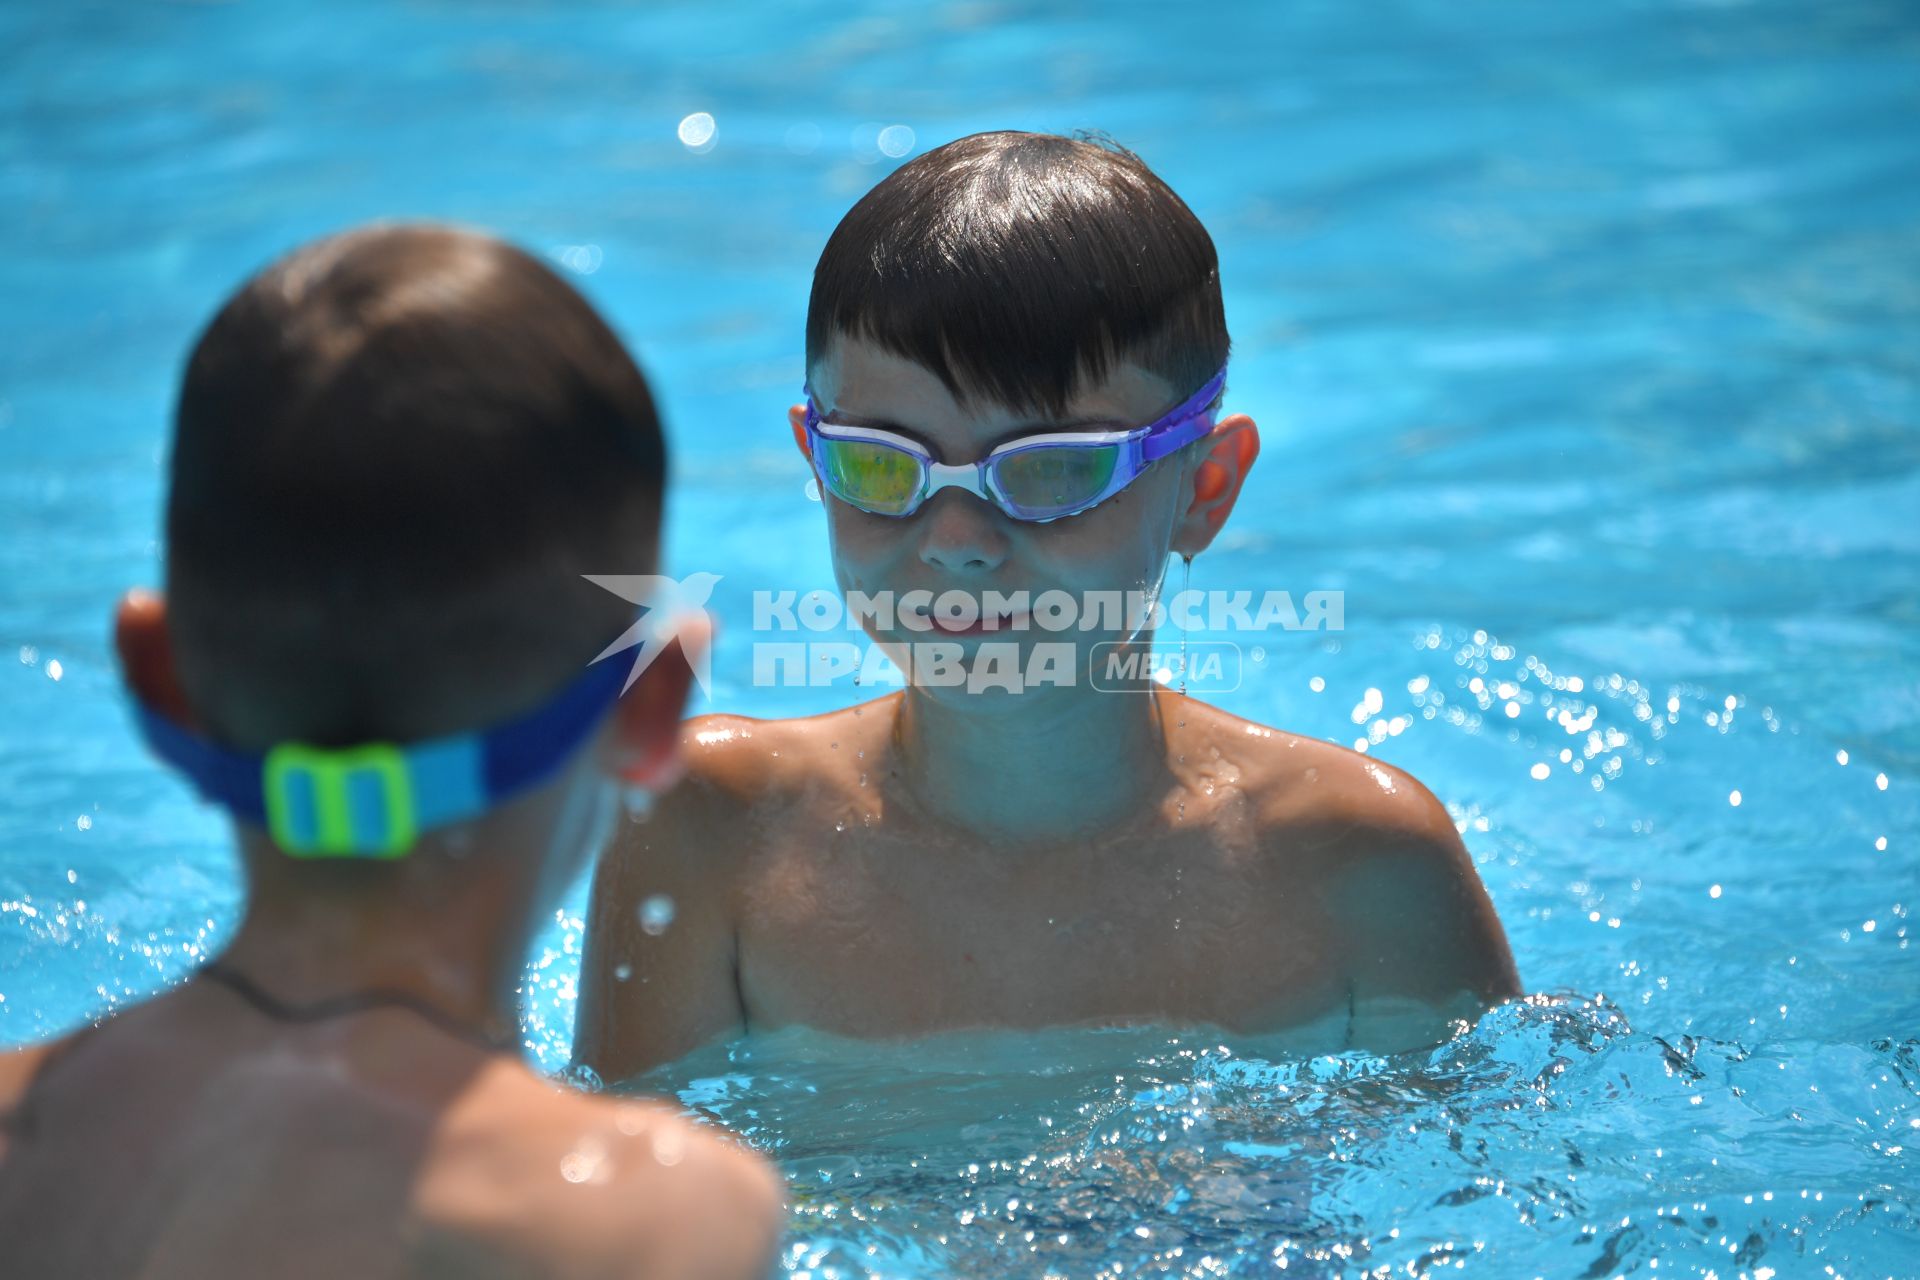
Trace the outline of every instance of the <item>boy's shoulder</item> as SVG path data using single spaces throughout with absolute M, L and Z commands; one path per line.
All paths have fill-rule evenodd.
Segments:
M 680 798 L 717 801 L 730 806 L 801 796 L 849 785 L 881 758 L 889 740 L 899 693 L 853 706 L 806 717 L 762 719 L 730 714 L 713 714 L 688 719 L 681 731 L 683 775 L 674 793 L 690 792 Z
M 1268 837 L 1283 837 L 1289 850 L 1358 858 L 1388 848 L 1446 850 L 1458 844 L 1458 830 L 1443 804 L 1416 778 L 1396 766 L 1332 742 L 1267 726 L 1190 698 L 1178 718 L 1194 722 L 1199 732 L 1177 754 L 1195 760 L 1214 785 L 1228 784 L 1248 810 L 1258 830 Z
M 0 1164 L 4 1164 L 13 1135 L 34 1083 L 42 1069 L 69 1044 L 70 1037 L 31 1046 L 0 1051 Z
M 0 1051 L 0 1115 L 10 1112 L 26 1094 L 44 1062 L 57 1054 L 67 1041 L 63 1038 L 34 1045 Z
M 653 798 L 644 821 L 626 826 L 599 866 L 596 895 L 612 905 L 664 893 L 683 909 L 698 901 L 724 899 L 756 844 L 742 835 L 748 826 L 769 829 L 817 821 L 821 812 L 853 802 L 870 770 L 879 768 L 892 725 L 892 705 L 884 698 L 852 708 L 801 718 L 760 719 L 728 713 L 691 718 L 682 725 L 678 778 Z
M 1189 709 L 1188 724 L 1198 721 L 1222 752 L 1216 770 L 1231 774 L 1259 865 L 1257 877 L 1285 897 L 1308 893 L 1324 917 L 1337 923 L 1342 966 L 1351 992 L 1362 1000 L 1405 997 L 1435 1008 L 1453 1001 L 1460 990 L 1495 999 L 1518 993 L 1519 982 L 1503 930 L 1453 818 L 1432 792 L 1404 770 L 1344 746 L 1260 725 L 1201 703 Z M 1374 1039 L 1390 1043 L 1401 1030 L 1374 1028 Z
M 359 1243 L 340 1235 L 341 1249 L 394 1256 L 411 1275 L 760 1276 L 771 1263 L 783 1217 L 780 1183 L 762 1161 L 662 1104 L 610 1099 L 561 1087 L 510 1055 L 484 1051 L 410 1022 L 404 1011 L 373 1012 L 304 1047 L 276 1035 L 226 1055 L 190 1013 L 205 987 L 191 982 L 84 1033 L 0 1055 L 0 1171 L 31 1181 L 71 1152 L 99 1159 L 130 1148 L 246 1154 L 167 1175 L 205 1180 L 198 1190 L 257 1216 L 207 1247 L 259 1247 L 274 1231 L 311 1232 L 313 1203 L 335 1216 L 327 1230 L 372 1233 Z M 325 1201 L 311 1202 L 287 1179 L 295 1169 L 306 1187 L 317 1164 L 339 1157 L 336 1144 L 350 1144 L 360 1185 L 327 1187 Z M 11 1239 L 22 1223 L 0 1221 L 0 1238 Z M 74 1242 L 41 1241 L 60 1257 Z
M 771 1264 L 784 1216 L 781 1183 L 766 1163 L 731 1141 L 682 1117 L 670 1104 L 581 1093 L 546 1080 L 516 1061 L 501 1059 L 481 1071 L 438 1120 L 424 1158 L 414 1201 L 425 1225 L 450 1258 L 461 1250 L 532 1260 L 564 1258 L 572 1264 L 558 1274 L 758 1276 Z

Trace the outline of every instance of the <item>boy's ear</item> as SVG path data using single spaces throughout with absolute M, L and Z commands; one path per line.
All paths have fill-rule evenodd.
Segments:
M 117 604 L 113 637 L 125 680 L 131 692 L 142 703 L 179 724 L 189 726 L 195 722 L 179 679 L 172 651 L 164 597 L 156 592 L 137 588 L 128 591 Z
M 1245 414 L 1236 414 L 1219 421 L 1199 446 L 1203 451 L 1202 460 L 1194 471 L 1188 504 L 1176 522 L 1171 550 L 1190 557 L 1206 549 L 1217 535 L 1234 506 L 1259 452 L 1259 436 L 1255 422 Z
M 811 462 L 806 425 L 806 405 L 797 404 L 790 407 L 788 415 L 794 440 L 802 456 Z
M 665 790 L 680 774 L 680 728 L 696 663 L 712 645 L 712 626 L 703 610 L 682 617 L 669 644 L 653 659 L 621 699 L 615 713 L 616 742 L 613 770 L 622 780 L 654 791 Z

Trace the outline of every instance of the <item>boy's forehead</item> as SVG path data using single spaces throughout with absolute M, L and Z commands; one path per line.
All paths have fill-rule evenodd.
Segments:
M 1124 422 L 1138 425 L 1152 420 L 1173 403 L 1174 391 L 1164 379 L 1125 362 L 1109 369 L 1101 382 L 1077 386 L 1064 414 L 1057 417 L 1035 409 L 1008 407 L 975 394 L 963 406 L 931 369 L 863 338 L 842 336 L 812 369 L 810 384 L 822 411 L 930 430 L 942 428 L 999 431 L 1018 426 Z

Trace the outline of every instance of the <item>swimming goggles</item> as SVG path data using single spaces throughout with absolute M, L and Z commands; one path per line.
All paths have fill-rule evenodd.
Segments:
M 297 858 L 334 857 L 396 859 L 410 851 L 421 832 L 476 816 L 550 777 L 579 748 L 619 698 L 628 674 L 628 663 L 599 660 L 537 709 L 493 728 L 403 745 L 376 742 L 337 749 L 283 742 L 261 755 L 237 752 L 210 741 L 136 700 L 135 717 L 152 751 L 187 776 L 205 798 L 266 829 L 282 852 Z
M 1008 441 L 973 463 L 938 463 L 922 443 L 894 431 L 831 422 L 823 416 L 808 385 L 803 441 L 822 489 L 862 511 L 889 517 L 908 517 L 943 487 L 960 487 L 989 502 L 1014 520 L 1043 523 L 1086 511 L 1126 488 L 1156 461 L 1205 436 L 1213 426 L 1215 404 L 1224 388 L 1225 368 L 1169 413 L 1144 427 L 1037 434 Z

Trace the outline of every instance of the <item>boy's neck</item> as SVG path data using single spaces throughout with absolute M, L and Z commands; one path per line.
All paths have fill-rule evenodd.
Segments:
M 931 816 L 967 833 L 1000 843 L 1029 845 L 1094 834 L 1138 812 L 1171 781 L 1158 696 L 1149 680 L 1131 692 L 1080 685 L 1029 689 L 996 701 L 942 702 L 911 686 L 904 693 L 893 730 L 902 781 L 913 797 Z
M 263 840 L 244 839 L 250 871 L 249 905 L 238 931 L 219 959 L 228 973 L 237 973 L 280 1003 L 299 1008 L 371 993 L 399 997 L 431 1010 L 443 1024 L 469 1029 L 475 1038 L 510 1044 L 518 1040 L 517 979 L 532 926 L 527 903 L 532 886 L 520 871 L 526 856 L 476 848 L 457 862 L 442 852 L 413 854 L 399 863 L 376 867 L 295 863 Z

